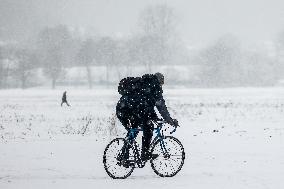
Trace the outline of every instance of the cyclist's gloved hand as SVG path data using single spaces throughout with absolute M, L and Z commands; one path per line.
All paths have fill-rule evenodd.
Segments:
M 172 134 L 176 131 L 176 130 L 179 125 L 177 120 L 176 119 L 172 119 L 171 124 L 174 128 L 174 130 L 169 133 Z
M 172 122 L 172 126 L 177 127 L 179 126 L 178 121 L 177 119 L 173 119 Z

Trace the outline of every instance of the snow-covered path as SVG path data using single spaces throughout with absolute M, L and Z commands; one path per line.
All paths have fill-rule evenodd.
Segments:
M 136 169 L 130 178 L 123 180 L 114 180 L 109 178 L 103 169 L 102 160 L 102 153 L 105 146 L 106 142 L 96 141 L 93 137 L 72 139 L 68 138 L 62 139 L 35 141 L 17 141 L 1 144 L 0 161 L 0 188 L 6 189 L 11 188 L 92 188 L 102 187 L 109 188 L 130 188 L 128 187 L 143 188 L 145 187 L 152 188 L 163 186 L 163 188 L 187 188 L 191 187 L 198 188 L 280 188 L 284 183 L 283 179 L 284 171 L 284 163 L 283 142 L 280 146 L 281 138 L 278 136 L 272 138 L 268 138 L 264 141 L 251 133 L 251 137 L 246 138 L 238 137 L 230 137 L 219 134 L 191 137 L 187 140 L 183 140 L 186 151 L 186 162 L 181 172 L 173 178 L 158 178 L 148 165 L 143 169 Z
M 105 146 L 114 136 L 103 136 L 91 129 L 86 135 L 64 132 L 60 133 L 58 129 L 51 125 L 56 122 L 62 124 L 76 115 L 73 111 L 78 112 L 79 117 L 93 108 L 100 115 L 112 112 L 107 110 L 113 102 L 106 102 L 106 108 L 95 109 L 95 105 L 100 104 L 101 99 L 91 103 L 77 100 L 82 96 L 89 102 L 88 96 L 81 95 L 74 95 L 72 110 L 66 108 L 67 114 L 59 119 L 55 114 L 64 110 L 55 108 L 50 111 L 51 101 L 47 100 L 33 112 L 32 103 L 37 100 L 33 96 L 29 103 L 26 99 L 29 95 L 16 99 L 2 93 L 1 100 L 1 126 L 3 127 L 0 131 L 2 138 L 0 145 L 0 189 L 22 188 L 26 189 L 43 188 L 97 188 L 101 187 L 108 188 L 190 188 L 198 189 L 202 188 L 259 189 L 280 189 L 284 187 L 284 116 L 283 109 L 284 99 L 281 95 L 283 91 L 276 92 L 271 95 L 267 92 L 258 96 L 243 94 L 236 97 L 230 94 L 214 95 L 210 92 L 199 92 L 193 91 L 186 97 L 169 92 L 169 105 L 177 109 L 176 115 L 180 121 L 181 126 L 175 135 L 183 142 L 186 153 L 186 158 L 184 166 L 180 173 L 172 178 L 161 178 L 155 175 L 149 165 L 142 169 L 136 169 L 128 179 L 122 180 L 113 180 L 105 173 L 102 162 L 102 156 Z M 13 127 L 9 118 L 16 111 L 20 124 Z M 43 115 L 45 110 L 47 117 L 30 119 L 30 114 L 36 117 L 38 109 Z M 85 106 L 84 112 L 78 106 Z M 103 96 L 104 99 L 116 99 Z M 101 122 L 95 119 L 94 124 Z M 45 120 L 52 121 L 48 125 Z M 67 127 L 72 131 L 77 129 Z M 25 105 L 21 106 L 21 100 Z M 77 108 L 73 108 L 77 104 Z

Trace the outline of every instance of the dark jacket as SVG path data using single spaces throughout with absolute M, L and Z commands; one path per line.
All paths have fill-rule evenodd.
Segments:
M 66 90 L 63 94 L 62 98 L 62 102 L 67 102 Z
M 144 74 L 140 79 L 139 86 L 137 90 L 130 94 L 124 95 L 120 98 L 116 108 L 118 118 L 137 119 L 145 119 L 150 120 L 148 119 L 154 120 L 158 118 L 154 109 L 156 105 L 159 112 L 165 121 L 171 124 L 172 123 L 172 119 L 169 113 L 165 104 L 165 101 L 162 94 L 163 92 L 162 87 L 159 82 L 157 76 L 150 74 Z

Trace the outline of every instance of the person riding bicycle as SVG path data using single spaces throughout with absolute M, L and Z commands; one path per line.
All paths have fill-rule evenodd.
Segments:
M 123 95 L 118 102 L 116 108 L 116 114 L 118 118 L 128 132 L 131 128 L 135 128 L 140 127 L 143 129 L 142 146 L 141 159 L 146 162 L 147 160 L 156 158 L 158 154 L 151 154 L 149 151 L 151 140 L 152 139 L 154 126 L 152 121 L 158 121 L 158 116 L 156 113 L 154 108 L 156 107 L 163 118 L 167 123 L 173 126 L 177 127 L 178 123 L 176 119 L 172 119 L 167 109 L 162 93 L 163 93 L 162 86 L 164 83 L 164 78 L 163 74 L 159 73 L 153 74 L 146 74 L 141 77 L 131 78 L 126 78 L 121 81 L 118 88 L 119 93 Z M 129 147 L 125 155 L 125 159 L 128 159 L 129 155 Z M 135 133 L 136 136 L 139 133 Z

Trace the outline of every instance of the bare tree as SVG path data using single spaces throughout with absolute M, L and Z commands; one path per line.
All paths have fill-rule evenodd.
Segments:
M 226 35 L 218 39 L 216 43 L 201 52 L 197 61 L 203 66 L 203 71 L 200 76 L 205 85 L 221 86 L 225 86 L 235 84 L 238 82 L 241 56 L 241 51 L 240 44 L 238 39 L 231 35 Z
M 127 72 L 130 72 L 129 67 L 130 60 L 129 57 L 129 49 L 128 44 L 129 46 L 128 40 L 125 40 L 121 39 L 116 41 L 116 46 L 114 50 L 114 61 L 115 59 L 114 65 L 117 73 L 118 79 L 122 79 L 122 72 L 124 67 L 126 66 L 127 68 Z
M 15 60 L 17 63 L 17 64 L 14 71 L 17 79 L 19 80 L 21 84 L 21 88 L 24 89 L 27 87 L 27 83 L 29 78 L 33 76 L 33 70 L 35 67 L 37 63 L 37 57 L 35 53 L 30 50 L 24 49 L 17 49 L 15 53 Z
M 250 51 L 242 49 L 239 40 L 235 37 L 231 35 L 225 35 L 219 39 L 212 45 L 204 50 L 202 50 L 196 60 L 203 68 L 200 74 L 200 81 L 203 81 L 205 83 L 199 83 L 202 85 L 216 87 L 223 87 L 246 86 L 263 86 L 272 85 L 276 82 L 277 78 L 277 74 L 275 74 L 277 71 L 277 67 L 275 62 L 265 54 L 255 51 Z
M 4 48 L 0 47 L 0 88 L 4 87 L 3 86 L 3 81 L 4 69 L 4 65 L 3 61 L 4 63 L 3 49 Z
M 51 78 L 52 82 L 52 88 L 54 89 L 56 85 L 56 82 L 63 73 L 64 69 L 64 52 L 70 43 L 71 37 L 69 32 L 66 26 L 61 25 L 51 28 L 46 28 L 41 31 L 39 35 L 39 38 L 38 43 L 41 54 L 41 60 L 43 64 L 44 72 L 45 73 L 47 77 Z
M 168 64 L 173 54 L 170 50 L 178 50 L 176 49 L 172 49 L 173 44 L 176 32 L 175 30 L 177 23 L 176 14 L 175 16 L 174 10 L 166 5 L 157 5 L 153 6 L 146 7 L 140 14 L 139 19 L 139 25 L 142 30 L 142 35 L 140 39 L 141 53 L 143 56 L 143 60 L 149 72 L 151 72 L 151 66 L 154 64 Z
M 258 52 L 246 52 L 244 53 L 241 59 L 242 59 L 240 67 L 240 79 L 242 86 L 270 86 L 275 84 L 275 83 L 278 79 L 278 75 L 276 74 L 278 70 L 277 63 L 267 56 L 266 54 Z
M 93 87 L 93 83 L 92 72 L 91 68 L 93 61 L 95 61 L 96 46 L 95 42 L 92 38 L 88 38 L 88 39 L 84 41 L 78 53 L 78 58 L 81 63 L 85 66 L 87 75 L 88 84 L 90 89 Z
M 11 75 L 14 65 L 13 56 L 13 52 L 12 47 L 9 46 L 11 45 L 8 45 L 0 47 L 0 88 L 6 88 L 10 86 L 9 79 L 10 79 L 12 74 Z
M 276 56 L 277 70 L 277 74 L 278 76 L 283 78 L 284 68 L 284 30 L 278 34 L 276 41 Z
M 166 5 L 156 5 L 152 6 L 149 6 L 144 9 L 140 14 L 138 22 L 139 22 L 139 25 L 144 33 L 147 35 L 154 35 L 159 36 L 165 40 L 169 39 L 175 32 L 175 30 L 177 23 L 177 18 L 174 12 L 174 9 Z
M 114 65 L 115 65 L 115 53 L 117 46 L 116 48 L 116 43 L 112 38 L 108 37 L 103 37 L 98 40 L 97 45 L 98 50 L 97 57 L 96 59 L 103 65 L 106 67 L 106 81 L 108 85 L 110 81 L 110 75 L 109 75 L 111 67 Z

